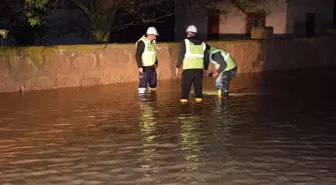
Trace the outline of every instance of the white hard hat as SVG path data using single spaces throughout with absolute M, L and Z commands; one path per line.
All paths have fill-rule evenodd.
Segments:
M 159 35 L 155 27 L 150 27 L 148 28 L 146 33 L 149 34 L 155 35 Z
M 190 27 L 189 25 L 186 31 L 186 32 L 190 32 L 197 33 L 197 29 L 196 26 L 192 25 L 190 25 Z

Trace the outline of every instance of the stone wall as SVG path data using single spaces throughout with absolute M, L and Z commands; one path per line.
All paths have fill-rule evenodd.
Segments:
M 136 63 L 134 58 L 135 50 L 135 44 L 109 44 L 107 45 L 77 45 L 45 47 L 0 47 L 0 92 L 8 92 L 50 89 L 70 87 L 78 87 L 116 83 L 134 82 L 138 81 L 138 75 Z M 333 44 L 336 40 L 334 37 L 323 37 L 319 38 L 284 40 L 257 41 L 259 40 L 233 41 L 222 41 L 210 42 L 207 44 L 226 48 L 233 56 L 237 60 L 239 67 L 238 72 L 242 73 L 259 72 L 267 70 L 278 70 L 317 66 L 328 66 L 336 64 L 332 59 L 336 56 L 336 46 Z M 163 43 L 158 45 L 158 58 L 159 62 L 158 75 L 159 80 L 170 79 L 176 78 L 174 74 L 175 65 L 179 52 L 179 44 L 175 43 Z

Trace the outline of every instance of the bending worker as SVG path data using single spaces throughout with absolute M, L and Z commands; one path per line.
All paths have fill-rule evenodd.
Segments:
M 215 78 L 217 78 L 216 81 L 216 88 L 218 93 L 218 97 L 222 97 L 223 94 L 225 98 L 226 96 L 227 98 L 230 82 L 232 78 L 236 74 L 237 70 L 237 64 L 235 60 L 232 57 L 226 50 L 218 48 L 212 46 L 210 49 L 210 53 L 209 58 L 210 62 L 214 64 L 216 69 L 216 71 L 211 75 Z
M 209 63 L 207 50 L 210 47 L 200 40 L 197 36 L 197 28 L 193 25 L 191 25 L 186 29 L 187 37 L 181 44 L 180 49 L 180 55 L 177 61 L 176 66 L 175 74 L 180 77 L 179 69 L 182 63 L 183 63 L 182 83 L 182 87 L 181 102 L 184 103 L 188 102 L 189 95 L 192 83 L 193 84 L 195 95 L 195 102 L 202 102 L 203 95 L 202 90 L 203 69 L 207 70 Z
M 158 33 L 155 27 L 149 27 L 147 30 L 146 35 L 142 36 L 136 43 L 137 48 L 135 56 L 137 63 L 139 74 L 139 88 L 138 86 L 139 93 L 145 93 L 148 85 L 149 83 L 149 91 L 154 91 L 156 90 L 157 82 L 157 76 L 156 69 L 158 66 L 158 64 L 156 52 L 156 36 L 158 36 Z

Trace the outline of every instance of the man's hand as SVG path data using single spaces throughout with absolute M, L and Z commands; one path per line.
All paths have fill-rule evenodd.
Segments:
M 214 78 L 218 77 L 219 73 L 216 71 L 215 71 L 212 76 L 214 77 L 212 78 Z
M 180 68 L 176 68 L 175 72 L 176 76 L 180 76 L 179 69 Z
M 209 74 L 210 73 L 206 70 L 203 70 L 203 76 L 208 76 Z
M 138 68 L 138 71 L 141 73 L 143 73 L 143 68 Z

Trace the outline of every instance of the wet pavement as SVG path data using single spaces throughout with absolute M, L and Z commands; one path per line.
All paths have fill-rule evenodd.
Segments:
M 200 184 L 221 185 L 242 184 L 259 185 L 263 184 L 326 185 L 336 184 L 336 104 L 333 85 L 336 79 L 335 69 L 323 69 L 322 71 L 308 70 L 238 75 L 232 83 L 231 91 L 237 93 L 256 92 L 251 94 L 230 97 L 227 102 L 219 101 L 216 96 L 205 95 L 203 104 L 195 104 L 192 98 L 190 103 L 182 106 L 179 101 L 180 88 L 178 80 L 160 82 L 157 93 L 149 95 L 143 100 L 137 96 L 137 84 L 126 84 L 99 86 L 87 88 L 74 88 L 36 92 L 0 94 L 0 184 L 13 185 L 81 184 L 90 185 L 96 184 L 113 185 L 125 184 L 158 185 Z M 205 80 L 204 91 L 214 90 L 214 80 L 210 78 Z

